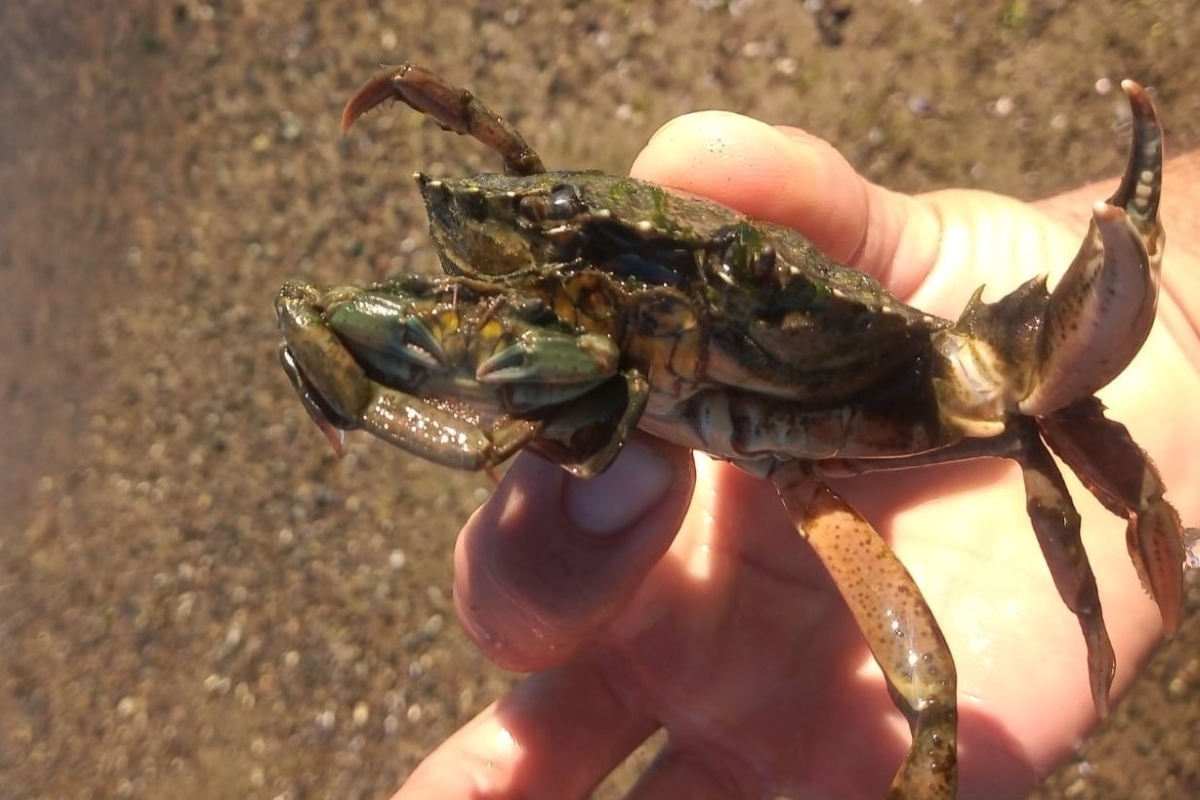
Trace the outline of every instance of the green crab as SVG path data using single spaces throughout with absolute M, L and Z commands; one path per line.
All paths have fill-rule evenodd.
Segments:
M 438 464 L 474 470 L 490 467 L 527 448 L 583 477 L 606 469 L 635 428 L 726 460 L 773 482 L 794 523 L 839 586 L 912 731 L 912 748 L 893 779 L 891 798 L 952 798 L 957 790 L 955 665 L 936 621 L 905 568 L 864 518 L 825 484 L 830 475 L 909 467 L 985 457 L 1012 458 L 1024 472 L 1029 516 L 1062 598 L 1079 620 L 1087 646 L 1090 684 L 1097 711 L 1106 713 L 1115 663 L 1074 507 L 1051 449 L 1113 513 L 1127 520 L 1129 553 L 1159 608 L 1168 635 L 1179 623 L 1185 532 L 1152 462 L 1093 395 L 1126 368 L 1149 334 L 1155 315 L 1164 237 L 1159 221 L 1162 133 L 1148 94 L 1131 80 L 1122 84 L 1132 109 L 1133 141 L 1124 177 L 1112 198 L 1094 207 L 1094 219 L 1073 264 L 1051 293 L 1044 279 L 1031 280 L 992 304 L 976 293 L 956 322 L 910 308 L 864 274 L 831 260 L 797 233 L 646 182 L 594 172 L 550 172 L 516 130 L 477 99 L 420 66 L 406 64 L 370 80 L 345 106 L 343 130 L 386 99 L 401 100 L 450 131 L 475 137 L 502 156 L 505 173 L 446 180 L 416 175 L 445 277 L 405 275 L 365 288 L 286 283 L 276 299 L 283 365 L 309 414 L 340 451 L 341 430 L 361 429 Z

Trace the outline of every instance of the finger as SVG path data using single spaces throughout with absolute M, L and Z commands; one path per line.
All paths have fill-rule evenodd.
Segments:
M 740 771 L 722 762 L 721 758 L 710 753 L 668 746 L 658 757 L 626 797 L 626 800 L 674 800 L 679 797 L 694 800 L 733 800 L 761 797 L 763 791 L 748 786 L 737 777 Z
M 556 466 L 529 455 L 518 459 L 488 502 L 466 523 L 456 549 L 455 597 L 460 619 L 476 643 L 493 662 L 510 669 L 531 671 L 562 663 L 617 611 L 667 549 L 686 512 L 694 481 L 694 466 L 689 452 L 652 439 L 632 440 L 607 472 L 587 480 L 572 478 Z
M 641 712 L 639 704 L 615 694 L 590 662 L 585 659 L 530 677 L 450 737 L 419 765 L 392 800 L 531 800 L 538 797 L 565 800 L 584 797 L 657 727 L 656 722 Z
M 985 289 L 984 300 L 993 301 L 1022 282 L 1039 275 L 1048 275 L 1052 286 L 1071 263 L 1086 229 L 1070 230 L 1053 222 L 1033 206 L 1007 197 L 980 191 L 951 189 L 923 194 L 916 199 L 939 219 L 938 242 L 916 242 L 914 250 L 934 255 L 920 283 L 903 298 L 923 309 L 952 319 L 958 316 L 969 297 L 982 285 Z
M 636 159 L 631 172 L 637 177 L 715 199 L 754 217 L 794 228 L 810 238 L 822 252 L 873 274 L 902 297 L 911 292 L 936 259 L 940 222 L 929 208 L 910 197 L 892 192 L 866 181 L 829 144 L 794 128 L 778 128 L 738 114 L 711 111 L 685 115 L 669 122 L 657 132 Z

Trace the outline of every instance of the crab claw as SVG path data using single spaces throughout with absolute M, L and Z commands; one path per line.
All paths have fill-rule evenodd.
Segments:
M 338 459 L 344 456 L 345 433 L 330 421 L 331 412 L 316 393 L 312 390 L 300 369 L 294 354 L 285 345 L 280 348 L 279 355 L 281 363 L 295 390 L 300 397 L 303 406 L 310 418 L 318 427 L 325 436 Z
M 477 368 L 476 377 L 482 382 L 534 382 L 555 385 L 604 380 L 616 374 L 620 352 L 610 337 L 593 334 L 573 335 L 534 329 L 523 334 L 515 342 L 491 356 Z
M 391 296 L 377 292 L 359 292 L 342 301 L 331 303 L 325 310 L 328 323 L 337 333 L 338 338 L 352 351 L 357 359 L 377 372 L 391 376 L 394 384 L 407 385 L 418 383 L 422 376 L 445 367 L 450 360 L 441 343 L 421 318 L 413 312 L 417 305 L 402 295 Z
M 1093 209 L 1094 218 L 1086 241 L 1066 275 L 1051 294 L 1038 343 L 1037 371 L 1032 391 L 1018 404 L 1021 411 L 1031 415 L 1044 415 L 1094 393 L 1120 374 L 1140 349 L 1152 325 L 1156 311 L 1159 281 L 1158 263 L 1152 261 L 1134 223 L 1122 208 L 1098 202 Z
M 493 112 L 466 89 L 454 86 L 422 66 L 406 63 L 373 77 L 357 91 L 344 108 L 341 120 L 342 133 L 346 134 L 360 116 L 389 99 L 399 100 L 432 119 L 443 129 L 462 135 L 470 135 L 503 156 L 507 175 L 531 175 L 545 172 L 545 168 L 539 157 L 512 125 Z
M 350 427 L 370 400 L 371 388 L 363 370 L 328 327 L 317 308 L 321 295 L 313 286 L 289 280 L 281 289 L 275 303 L 278 325 L 286 343 L 280 352 L 282 364 L 310 416 L 321 427 L 336 452 L 340 453 L 340 444 L 330 432 L 334 429 Z
M 477 367 L 476 378 L 482 384 L 504 384 L 509 405 L 516 411 L 529 410 L 564 403 L 582 396 L 617 374 L 620 352 L 609 337 L 591 334 L 571 335 L 543 330 L 525 332 L 515 341 L 497 352 Z
M 1090 229 L 1074 261 L 1049 298 L 1037 346 L 1037 366 L 1030 392 L 1019 403 L 1020 412 L 1037 416 L 1047 414 L 1094 393 L 1120 374 L 1141 348 L 1154 322 L 1165 233 L 1157 217 L 1162 175 L 1162 135 L 1152 103 L 1144 89 L 1130 80 L 1123 83 L 1133 114 L 1133 138 L 1126 169 L 1119 188 L 1107 202 L 1096 204 Z
M 462 115 L 455 110 L 456 105 L 461 107 L 461 90 L 451 86 L 422 66 L 405 63 L 387 72 L 373 76 L 353 95 L 344 108 L 341 119 L 341 129 L 343 134 L 347 133 L 359 117 L 389 99 L 401 100 L 421 113 L 431 116 L 442 126 L 460 133 L 466 133 L 459 121 Z

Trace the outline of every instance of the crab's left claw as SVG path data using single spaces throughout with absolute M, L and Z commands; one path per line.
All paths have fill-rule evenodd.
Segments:
M 1130 80 L 1122 83 L 1131 105 L 1133 134 L 1128 164 L 1119 188 L 1107 202 L 1095 205 L 1093 223 L 1074 262 L 1048 299 L 1037 341 L 1028 393 L 1017 403 L 1021 412 L 1037 418 L 1044 439 L 1110 511 L 1127 520 L 1127 546 L 1142 581 L 1159 606 L 1166 635 L 1177 630 L 1182 604 L 1182 577 L 1187 535 L 1176 510 L 1162 497 L 1166 490 L 1156 467 L 1120 424 L 1105 418 L 1101 402 L 1092 395 L 1123 371 L 1145 342 L 1155 319 L 1165 236 L 1158 215 L 1162 175 L 1162 134 L 1151 99 L 1143 88 Z
M 1156 311 L 1162 255 L 1165 237 L 1158 215 L 1162 173 L 1162 134 L 1151 99 L 1143 88 L 1130 80 L 1122 83 L 1132 110 L 1133 138 L 1126 170 L 1119 188 L 1109 200 L 1095 205 L 1093 222 L 1074 261 L 1049 298 L 1037 344 L 1035 369 L 1029 392 L 1017 405 L 1022 413 L 1040 417 L 1089 396 L 1120 374 L 1141 348 L 1153 324 Z

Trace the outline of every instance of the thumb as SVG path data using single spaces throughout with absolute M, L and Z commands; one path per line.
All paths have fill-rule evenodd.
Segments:
M 493 662 L 511 670 L 536 671 L 565 662 L 618 612 L 670 545 L 689 506 L 696 471 L 689 451 L 648 438 L 634 437 L 607 471 L 591 479 L 572 478 L 552 463 L 522 453 L 494 493 L 464 527 L 456 547 L 455 600 L 460 620 L 475 643 Z

